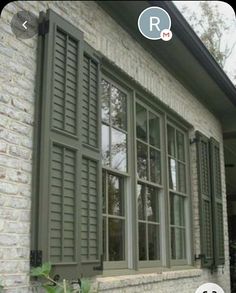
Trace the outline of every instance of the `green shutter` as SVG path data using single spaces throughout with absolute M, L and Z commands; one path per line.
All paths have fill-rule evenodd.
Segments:
M 210 147 L 211 169 L 212 195 L 213 224 L 214 236 L 214 252 L 215 250 L 214 262 L 216 266 L 224 264 L 224 241 L 223 218 L 223 209 L 222 198 L 221 177 L 220 154 L 220 147 L 218 142 L 212 138 L 210 140 Z
M 210 172 L 209 144 L 209 139 L 199 132 L 196 133 L 197 139 L 197 157 L 198 173 L 198 177 L 199 205 L 200 227 L 201 244 L 202 264 L 203 267 L 210 267 L 213 263 L 214 252 L 213 249 L 213 242 L 212 219 L 212 208 L 211 195 Z
M 101 203 L 102 188 L 101 184 L 102 180 L 101 152 L 100 147 L 101 143 L 100 134 L 101 123 L 100 116 L 100 94 L 99 90 L 100 80 L 100 67 L 99 60 L 93 49 L 88 44 L 84 43 L 84 46 L 82 62 L 81 113 L 80 138 L 82 142 L 81 159 L 81 170 L 80 174 L 81 178 L 81 212 L 80 232 L 81 253 L 80 253 L 83 270 L 83 275 L 90 275 L 94 274 L 94 267 L 97 262 L 96 269 L 101 269 L 100 264 L 102 249 L 102 207 Z
M 99 116 L 99 60 L 94 55 L 94 51 L 86 45 L 83 39 L 83 35 L 79 30 L 49 9 L 40 26 L 49 30 L 40 38 L 42 45 L 41 55 L 42 63 L 42 71 L 40 75 L 42 82 L 40 94 L 41 102 L 40 136 L 38 197 L 39 207 L 39 213 L 37 244 L 37 249 L 42 250 L 43 262 L 50 261 L 53 265 L 53 273 L 69 279 L 98 274 L 94 267 L 100 266 L 101 244 L 101 178 Z

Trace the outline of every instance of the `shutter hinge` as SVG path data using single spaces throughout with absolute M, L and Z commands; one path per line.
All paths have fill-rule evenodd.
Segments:
M 201 260 L 203 259 L 204 264 L 206 262 L 206 258 L 205 254 L 200 254 L 197 256 L 196 254 L 194 258 L 196 260 L 194 261 Z
M 199 139 L 195 137 L 191 139 L 190 140 L 190 145 L 191 145 L 198 142 L 199 140 Z
M 92 270 L 103 271 L 103 255 L 101 255 L 100 258 L 100 265 L 92 268 L 94 269 Z
M 40 23 L 39 22 L 38 33 L 39 36 L 43 36 L 47 34 L 49 31 L 49 20 L 45 20 Z
M 37 267 L 42 265 L 42 251 L 40 250 L 31 250 L 30 253 L 30 266 L 33 267 Z

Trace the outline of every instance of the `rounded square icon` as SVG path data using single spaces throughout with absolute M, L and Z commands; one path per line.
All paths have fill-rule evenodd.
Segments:
M 202 285 L 194 292 L 197 293 L 224 293 L 224 290 L 218 285 L 214 283 L 206 283 Z
M 138 26 L 139 30 L 143 36 L 151 40 L 157 40 L 162 38 L 161 34 L 163 30 L 166 31 L 170 31 L 171 25 L 171 19 L 168 13 L 163 9 L 159 7 L 153 6 L 147 8 L 140 13 L 138 20 Z

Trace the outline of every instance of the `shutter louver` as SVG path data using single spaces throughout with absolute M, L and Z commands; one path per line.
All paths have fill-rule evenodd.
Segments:
M 37 249 L 42 250 L 43 256 L 43 262 L 52 262 L 54 274 L 59 274 L 61 278 L 76 279 L 82 275 L 87 276 L 100 273 L 93 269 L 100 264 L 101 244 L 101 194 L 100 187 L 101 173 L 99 127 L 99 60 L 93 56 L 94 52 L 90 47 L 88 54 L 82 33 L 76 28 L 49 9 L 45 17 L 40 18 L 49 23 L 49 31 L 44 36 L 40 36 L 43 49 L 41 53 L 42 65 L 42 87 L 39 95 L 41 99 L 40 152 L 38 200 L 39 200 L 39 214 L 37 244 Z M 83 67 L 88 66 L 86 76 Z M 86 133 L 82 130 L 85 124 Z M 85 63 L 85 56 L 87 56 L 87 65 Z M 87 145 L 92 148 L 87 151 Z M 88 118 L 85 122 L 84 117 Z
M 97 162 L 83 157 L 82 166 L 82 186 L 81 184 L 82 192 L 82 203 L 81 207 L 82 211 L 82 221 L 81 225 L 82 227 L 82 231 L 81 235 L 82 245 L 81 256 L 83 261 L 95 260 L 99 258 L 98 251 L 97 240 L 97 181 L 96 177 L 97 171 Z
M 224 264 L 224 241 L 223 218 L 223 209 L 222 198 L 221 177 L 220 154 L 220 150 L 219 143 L 211 137 L 210 142 L 210 146 L 211 168 L 212 190 L 213 217 L 214 240 L 215 262 L 216 266 Z
M 209 139 L 199 132 L 196 133 L 197 139 L 197 158 L 198 172 L 198 176 L 199 202 L 200 227 L 201 241 L 201 254 L 203 255 L 202 262 L 202 267 L 208 267 L 212 266 L 213 262 L 213 244 L 212 221 L 212 205 L 211 198 L 210 169 L 209 146 Z
M 98 115 L 97 111 L 98 107 L 97 101 L 98 81 L 98 76 L 97 72 L 98 68 L 97 64 L 87 55 L 84 55 L 83 60 L 83 100 L 82 98 L 83 104 L 83 114 L 82 112 L 83 118 L 83 128 L 82 132 L 83 138 L 83 142 L 93 147 L 98 147 L 98 140 L 97 127 Z

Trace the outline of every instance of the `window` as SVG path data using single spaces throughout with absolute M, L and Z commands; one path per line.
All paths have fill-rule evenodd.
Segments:
M 103 79 L 102 82 L 102 95 L 101 99 L 102 107 L 102 162 L 103 166 L 109 167 L 123 172 L 127 172 L 127 110 L 127 97 L 125 93 L 124 93 L 114 85 Z
M 161 183 L 161 164 L 160 141 L 160 126 L 159 117 L 153 113 L 154 112 L 149 111 L 138 103 L 136 103 L 136 134 L 137 156 L 137 174 L 138 178 L 159 184 Z
M 160 234 L 159 211 L 159 202 L 158 191 L 156 188 L 152 187 L 142 184 L 138 184 L 137 188 L 138 210 L 138 220 L 139 256 L 139 261 L 147 261 L 160 260 Z
M 103 249 L 104 261 L 110 264 L 114 262 L 116 267 L 122 268 L 127 266 L 127 250 L 126 252 L 127 243 L 126 230 L 127 232 L 126 210 L 127 200 L 125 197 L 125 182 L 128 171 L 128 135 L 127 94 L 117 85 L 107 79 L 102 79 L 101 111 L 102 121 L 102 158 L 103 174 L 102 178 L 103 200 Z
M 182 260 L 186 259 L 186 201 L 188 197 L 186 193 L 186 167 L 185 138 L 184 133 L 177 129 L 168 123 L 167 128 L 168 154 L 168 170 L 169 176 L 170 218 L 171 240 L 171 256 L 172 260 Z
M 161 184 L 161 149 L 160 126 L 160 118 L 156 113 L 140 102 L 136 102 L 136 152 L 137 156 L 136 160 L 137 164 L 136 168 L 137 172 L 137 190 L 138 212 L 138 225 L 139 261 L 143 262 L 146 261 L 160 261 L 160 238 L 161 230 L 160 232 L 159 203 L 159 192 Z
M 188 158 L 186 148 L 187 131 L 165 120 L 165 114 L 154 105 L 150 104 L 144 97 L 137 95 L 132 99 L 125 88 L 105 75 L 101 83 L 102 91 L 101 95 L 102 139 L 102 155 L 103 177 L 102 181 L 103 195 L 103 248 L 104 260 L 107 268 L 133 268 L 132 263 L 138 262 L 138 267 L 146 267 L 167 266 L 167 261 L 174 265 L 191 264 L 191 251 L 189 219 L 190 215 L 188 211 L 190 206 L 189 191 L 187 184 L 187 170 Z M 167 250 L 166 241 L 169 241 L 170 251 Z M 165 140 L 168 142 L 165 150 Z M 168 221 L 163 219 L 169 217 Z
M 123 178 L 120 176 L 114 175 L 106 171 L 103 171 L 103 245 L 104 261 L 124 261 L 126 252 L 125 251 L 125 208 L 124 189 L 124 185 Z

